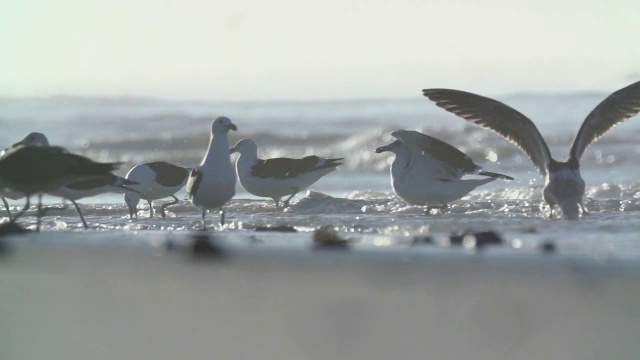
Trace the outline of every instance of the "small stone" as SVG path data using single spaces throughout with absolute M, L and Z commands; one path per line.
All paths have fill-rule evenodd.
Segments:
M 29 230 L 12 221 L 8 222 L 0 225 L 0 237 L 12 235 L 28 233 L 32 231 L 30 230 Z
M 346 247 L 350 242 L 346 239 L 340 237 L 336 229 L 332 226 L 323 226 L 315 231 L 313 235 L 313 240 L 316 246 L 321 247 L 341 248 Z
M 421 236 L 414 236 L 413 240 L 412 241 L 412 245 L 423 245 L 427 244 L 430 245 L 434 244 L 434 241 L 432 237 L 428 235 L 425 235 Z
M 461 245 L 469 249 L 479 249 L 487 245 L 499 245 L 503 244 L 503 239 L 497 232 L 489 230 L 490 231 L 473 232 L 467 231 L 463 233 L 450 236 L 449 241 L 452 246 L 459 246 Z
M 194 258 L 222 258 L 226 255 L 223 249 L 216 243 L 214 238 L 206 234 L 200 234 L 193 236 L 193 242 L 191 246 L 191 253 Z
M 553 254 L 557 251 L 557 248 L 555 243 L 551 241 L 543 241 L 539 246 L 539 248 L 542 254 L 548 255 Z
M 291 226 L 285 225 L 279 225 L 277 226 L 264 226 L 256 227 L 255 226 L 254 231 L 261 232 L 298 232 L 298 230 Z

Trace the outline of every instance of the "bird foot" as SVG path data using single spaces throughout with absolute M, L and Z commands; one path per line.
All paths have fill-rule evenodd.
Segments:
M 426 215 L 431 215 L 431 210 L 439 210 L 440 214 L 443 214 L 446 209 L 448 209 L 448 205 L 444 204 L 446 205 L 436 206 L 427 206 L 426 213 Z

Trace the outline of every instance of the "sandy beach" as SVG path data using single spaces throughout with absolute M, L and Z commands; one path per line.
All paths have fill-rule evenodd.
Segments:
M 329 249 L 314 247 L 309 236 L 297 234 L 223 231 L 210 236 L 216 251 L 193 253 L 193 232 L 120 232 L 120 239 L 109 244 L 100 239 L 101 231 L 33 234 L 2 239 L 4 250 L 0 259 L 0 320 L 0 359 L 108 359 L 121 358 L 154 359 L 198 358 L 337 359 L 430 359 L 527 359 L 554 358 L 571 359 L 633 358 L 640 350 L 636 335 L 640 332 L 640 267 L 636 261 L 529 251 L 518 253 L 509 246 L 490 246 L 479 252 L 428 245 L 381 246 L 353 244 L 345 248 Z

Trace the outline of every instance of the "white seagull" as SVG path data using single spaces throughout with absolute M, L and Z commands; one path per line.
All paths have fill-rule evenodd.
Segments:
M 395 153 L 395 158 L 391 166 L 391 183 L 395 194 L 411 205 L 427 206 L 427 213 L 434 208 L 446 208 L 449 202 L 462 198 L 477 187 L 498 179 L 514 180 L 509 176 L 497 173 L 485 171 L 465 154 L 454 147 L 438 139 L 416 131 L 404 130 L 396 130 L 391 133 L 397 140 L 385 146 L 379 147 L 374 152 L 379 153 L 389 151 Z M 482 179 L 461 179 L 466 174 L 488 176 Z
M 562 162 L 554 160 L 546 143 L 532 121 L 516 110 L 498 101 L 463 91 L 447 89 L 424 89 L 423 94 L 439 106 L 469 121 L 494 131 L 522 149 L 545 178 L 543 193 L 544 200 L 550 207 L 549 219 L 552 217 L 554 206 L 558 205 L 566 219 L 574 220 L 578 218 L 581 207 L 583 216 L 587 214 L 583 204 L 583 198 L 585 190 L 585 183 L 581 176 L 579 162 L 586 149 L 614 126 L 636 115 L 640 110 L 640 82 L 636 82 L 613 93 L 604 100 L 586 117 L 571 146 L 568 159 Z
M 236 125 L 231 122 L 231 120 L 225 117 L 219 117 L 211 124 L 211 135 L 209 147 L 207 152 L 199 166 L 193 169 L 190 174 L 187 185 L 187 190 L 189 194 L 189 198 L 194 205 L 202 209 L 203 229 L 206 229 L 205 216 L 207 210 L 214 209 L 220 209 L 220 224 L 224 226 L 225 220 L 225 215 L 222 207 L 235 195 L 236 177 L 230 158 L 228 135 L 229 130 L 237 130 Z
M 190 169 L 168 163 L 161 161 L 136 165 L 125 176 L 126 179 L 137 183 L 137 185 L 127 186 L 130 189 L 136 190 L 131 192 L 125 192 L 124 199 L 129 209 L 130 217 L 137 216 L 137 206 L 141 198 L 148 202 L 150 210 L 150 217 L 154 216 L 152 201 L 155 200 L 170 197 L 174 198 L 173 202 L 166 203 L 161 206 L 161 214 L 163 218 L 166 217 L 165 211 L 166 207 L 176 204 L 179 200 L 174 194 L 184 187 L 189 176 Z
M 325 158 L 312 155 L 300 159 L 288 158 L 275 158 L 263 160 L 257 157 L 257 144 L 252 139 L 242 139 L 230 150 L 231 154 L 237 151 L 240 155 L 236 162 L 236 171 L 241 184 L 248 192 L 254 195 L 273 199 L 278 209 L 281 197 L 289 196 L 283 203 L 283 207 L 287 207 L 291 199 L 299 192 L 307 188 L 327 174 L 335 170 L 337 166 L 342 165 L 343 158 Z

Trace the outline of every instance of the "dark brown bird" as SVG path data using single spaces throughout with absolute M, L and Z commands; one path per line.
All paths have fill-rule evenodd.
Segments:
M 99 163 L 85 157 L 67 152 L 64 148 L 47 146 L 19 146 L 8 151 L 0 160 L 0 189 L 9 189 L 24 194 L 27 199 L 25 208 L 13 218 L 13 222 L 29 208 L 30 195 L 53 191 L 62 186 L 74 182 L 108 174 L 119 167 L 119 163 Z

